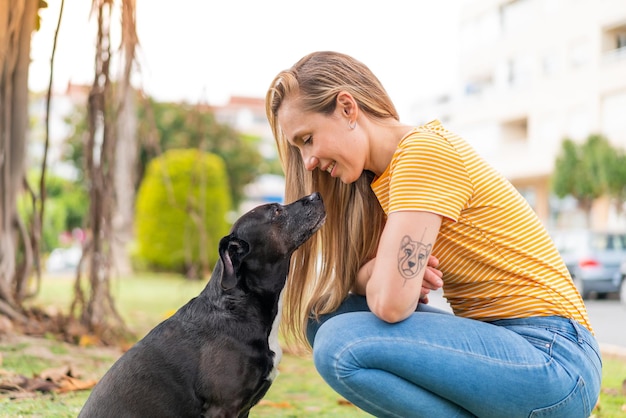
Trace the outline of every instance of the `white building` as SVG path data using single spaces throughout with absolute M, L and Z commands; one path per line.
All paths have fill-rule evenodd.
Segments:
M 437 99 L 415 105 L 415 117 L 420 122 L 437 117 L 469 141 L 485 158 L 505 175 L 526 197 L 546 224 L 555 226 L 554 205 L 550 205 L 549 177 L 564 137 L 583 142 L 590 133 L 603 133 L 617 146 L 626 148 L 626 0 L 464 0 L 460 20 L 458 85 Z M 615 226 L 621 222 L 606 203 L 599 202 L 594 209 L 594 227 Z M 559 217 L 558 222 L 575 223 L 581 218 Z
M 229 125 L 241 133 L 255 136 L 260 138 L 259 151 L 266 160 L 278 160 L 278 153 L 270 126 L 265 113 L 265 99 L 257 97 L 232 96 L 225 105 L 212 107 L 218 122 Z M 244 190 L 246 197 L 237 210 L 237 216 L 258 205 L 270 202 L 283 202 L 284 196 L 285 181 L 283 176 L 266 174 L 260 176 L 252 183 L 246 186 Z
M 72 134 L 73 127 L 65 120 L 75 113 L 77 108 L 86 108 L 90 87 L 91 86 L 69 83 L 64 91 L 53 91 L 51 97 L 49 119 L 49 139 L 47 159 L 47 168 L 49 173 L 67 179 L 75 179 L 78 174 L 75 167 L 64 160 L 66 148 L 65 140 Z M 45 123 L 46 119 L 46 92 L 31 93 L 29 105 L 30 124 L 28 142 L 27 163 L 28 169 L 40 168 L 42 163 L 45 151 L 46 129 Z

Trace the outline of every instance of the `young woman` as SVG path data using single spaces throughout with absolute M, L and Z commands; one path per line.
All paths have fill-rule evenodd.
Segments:
M 464 140 L 435 121 L 416 128 L 400 123 L 395 107 L 378 79 L 362 62 L 336 52 L 316 52 L 302 58 L 291 68 L 276 75 L 266 96 L 266 109 L 286 175 L 286 201 L 290 201 L 313 191 L 320 191 L 327 207 L 327 220 L 319 235 L 294 255 L 285 300 L 285 323 L 288 334 L 302 344 L 311 343 L 316 369 L 336 391 L 367 412 L 379 417 L 588 417 L 596 403 L 601 383 L 601 360 L 584 305 L 552 241 L 536 215 L 509 182 L 485 162 Z M 441 284 L 440 271 L 443 275 L 443 291 L 455 315 L 428 308 L 423 297 Z

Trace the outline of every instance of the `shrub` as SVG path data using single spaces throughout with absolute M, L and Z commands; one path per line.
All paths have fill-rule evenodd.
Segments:
M 228 233 L 229 226 L 226 216 L 231 207 L 231 199 L 225 165 L 219 156 L 194 149 L 178 149 L 168 151 L 150 162 L 137 194 L 135 223 L 136 227 L 137 257 L 141 263 L 158 270 L 182 272 L 188 275 L 197 276 L 208 267 L 214 265 L 217 260 L 217 249 L 220 238 Z

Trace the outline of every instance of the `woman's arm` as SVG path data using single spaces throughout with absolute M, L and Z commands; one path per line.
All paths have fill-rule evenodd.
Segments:
M 441 216 L 430 212 L 416 211 L 393 212 L 389 215 L 381 237 L 375 261 L 371 267 L 371 275 L 366 284 L 365 292 L 368 304 L 372 312 L 384 321 L 392 323 L 402 321 L 415 311 L 421 295 L 423 280 L 429 258 L 441 225 Z
M 422 287 L 419 299 L 420 303 L 428 303 L 428 295 L 431 290 L 439 290 L 443 285 L 443 273 L 438 269 L 439 261 L 435 256 L 431 254 L 428 259 L 427 267 L 422 282 Z M 374 266 L 376 258 L 373 258 L 364 264 L 358 272 L 354 288 L 351 290 L 355 293 L 364 296 L 366 292 L 366 286 L 371 276 Z

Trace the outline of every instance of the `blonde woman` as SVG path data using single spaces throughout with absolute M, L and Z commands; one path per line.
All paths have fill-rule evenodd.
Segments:
M 302 344 L 311 344 L 316 368 L 331 387 L 363 410 L 380 417 L 588 417 L 598 397 L 601 378 L 601 359 L 585 307 L 555 247 L 537 216 L 509 182 L 479 157 L 469 144 L 436 121 L 416 128 L 402 123 L 382 84 L 364 64 L 347 55 L 333 52 L 316 52 L 302 58 L 293 67 L 278 74 L 271 84 L 265 100 L 267 112 L 286 175 L 286 201 L 319 190 L 327 207 L 327 220 L 318 237 L 294 255 L 286 296 L 284 324 L 289 335 Z M 424 302 L 428 291 L 443 285 L 444 294 L 454 311 L 454 316 L 429 307 Z

